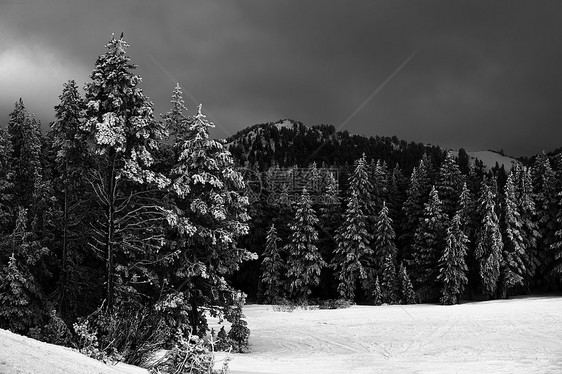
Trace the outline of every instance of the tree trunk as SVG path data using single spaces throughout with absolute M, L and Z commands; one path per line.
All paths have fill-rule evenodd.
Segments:
M 63 234 L 62 245 L 61 284 L 61 292 L 59 300 L 59 312 L 63 313 L 64 304 L 66 295 L 67 279 L 68 279 L 67 272 L 67 248 L 68 214 L 68 159 L 65 162 L 64 178 L 63 217 Z
M 110 158 L 112 161 L 108 171 L 107 196 L 107 221 L 106 244 L 105 242 L 106 250 L 106 311 L 111 312 L 114 306 L 114 242 L 115 220 L 114 214 L 115 212 L 115 158 L 112 154 Z

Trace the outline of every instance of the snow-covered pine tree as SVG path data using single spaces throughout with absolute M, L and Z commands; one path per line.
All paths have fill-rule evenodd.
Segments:
M 203 334 L 206 328 L 206 321 L 202 307 L 229 318 L 232 309 L 237 307 L 240 302 L 240 292 L 228 284 L 226 277 L 239 268 L 240 264 L 247 260 L 256 259 L 256 255 L 238 246 L 238 240 L 249 231 L 247 210 L 249 203 L 248 199 L 244 194 L 245 184 L 241 175 L 236 169 L 231 155 L 224 145 L 224 141 L 211 139 L 209 133 L 214 124 L 209 122 L 199 106 L 197 113 L 186 118 L 186 123 L 174 125 L 183 130 L 176 133 L 173 147 L 175 156 L 174 164 L 169 174 L 171 181 L 169 188 L 170 209 L 167 213 L 167 220 L 173 234 L 169 246 L 172 255 L 177 254 L 174 261 L 167 269 L 164 275 L 170 287 L 170 292 L 180 292 L 189 305 L 190 321 L 193 334 Z
M 382 298 L 383 302 L 393 305 L 400 303 L 400 287 L 396 272 L 395 260 L 392 255 L 387 255 L 383 264 L 382 275 L 382 281 L 380 286 L 382 293 Z
M 41 326 L 44 318 L 48 312 L 47 307 L 47 297 L 42 286 L 46 282 L 43 276 L 46 268 L 45 261 L 49 254 L 48 248 L 42 246 L 35 234 L 28 229 L 27 209 L 20 207 L 18 211 L 14 230 L 11 234 L 5 237 L 0 245 L 0 257 L 2 261 L 0 267 L 0 328 L 19 333 L 27 334 L 30 328 Z
M 467 276 L 468 269 L 465 262 L 465 257 L 467 250 L 468 239 L 462 230 L 460 214 L 458 212 L 453 218 L 451 224 L 447 229 L 446 244 L 444 252 L 440 259 L 438 280 L 442 285 L 440 302 L 444 305 L 452 305 L 458 303 L 459 299 L 463 292 L 464 288 L 468 281 Z
M 378 306 L 382 304 L 383 302 L 383 297 L 381 288 L 378 275 L 376 276 L 374 284 L 374 288 L 372 298 L 373 296 L 373 301 L 374 305 Z
M 553 265 L 552 251 L 548 250 L 552 244 L 556 240 L 555 236 L 558 226 L 556 221 L 557 217 L 557 197 L 555 173 L 551 165 L 549 157 L 544 152 L 538 155 L 531 170 L 533 191 L 533 196 L 536 210 L 537 226 L 540 236 L 537 241 L 537 250 L 536 254 L 540 264 L 536 269 L 540 278 L 544 279 L 548 279 L 550 273 Z
M 403 236 L 399 239 L 403 244 L 404 259 L 411 256 L 415 239 L 415 233 L 420 221 L 424 214 L 424 206 L 428 199 L 431 188 L 431 176 L 430 178 L 431 167 L 430 162 L 425 153 L 417 167 L 414 168 L 410 177 L 410 185 L 407 192 L 407 197 L 402 207 L 403 213 L 405 218 L 402 229 Z
M 336 272 L 336 277 L 338 281 L 338 285 L 337 289 L 340 296 L 345 299 L 353 300 L 356 295 L 356 291 L 358 281 L 365 282 L 368 278 L 370 269 L 372 265 L 372 259 L 373 251 L 370 244 L 372 237 L 367 228 L 367 221 L 357 195 L 357 191 L 352 190 L 347 202 L 347 207 L 343 217 L 343 223 L 338 229 L 335 237 L 336 245 L 332 265 Z
M 266 240 L 266 244 L 261 265 L 261 272 L 260 281 L 263 287 L 263 298 L 265 303 L 273 303 L 283 292 L 281 280 L 282 272 L 284 265 L 280 252 L 280 248 L 278 244 L 281 240 L 277 235 L 277 231 L 273 223 L 267 233 Z
M 177 83 L 172 93 L 171 108 L 166 114 L 162 115 L 164 122 L 166 134 L 172 137 L 171 141 L 173 145 L 176 141 L 175 137 L 179 135 L 180 136 L 185 137 L 189 131 L 189 127 L 190 123 L 188 119 L 187 110 L 183 97 L 183 93 L 180 85 Z
M 551 244 L 551 248 L 549 248 L 553 251 L 554 263 L 553 269 L 552 271 L 554 276 L 558 277 L 558 281 L 561 282 L 562 280 L 562 182 L 559 187 L 558 200 L 558 212 L 557 217 L 558 229 L 555 234 L 555 241 Z
M 88 187 L 83 171 L 88 162 L 86 158 L 87 146 L 85 135 L 80 129 L 84 114 L 84 102 L 78 91 L 78 87 L 73 79 L 64 84 L 59 104 L 55 106 L 55 119 L 52 123 L 48 138 L 52 141 L 51 147 L 55 154 L 54 161 L 53 182 L 60 213 L 56 219 L 59 232 L 57 237 L 61 239 L 58 243 L 61 268 L 58 291 L 59 310 L 64 316 L 69 302 L 69 278 L 79 277 L 83 272 L 77 269 L 78 261 L 76 252 L 85 248 L 87 243 L 79 241 L 86 236 L 84 231 L 79 230 L 89 223 L 87 217 L 83 216 L 83 211 L 87 209 L 84 204 L 88 197 L 87 193 Z M 79 287 L 73 287 L 75 297 L 71 297 L 76 305 L 77 294 L 85 291 Z M 91 283 L 88 279 L 72 282 L 73 283 Z M 69 264 L 73 265 L 73 269 L 69 269 Z
M 461 187 L 463 186 L 463 177 L 452 152 L 447 150 L 446 156 L 439 170 L 436 185 L 436 187 L 443 205 L 443 212 L 450 218 L 454 215 L 458 208 L 461 191 Z
M 13 181 L 14 175 L 12 157 L 12 145 L 8 133 L 4 128 L 0 128 L 0 237 L 9 234 L 13 228 L 14 205 L 13 198 Z
M 392 220 L 389 216 L 389 212 L 385 202 L 383 200 L 382 208 L 379 212 L 374 230 L 374 235 L 372 243 L 375 272 L 379 273 L 381 272 L 385 260 L 389 255 L 395 262 L 397 258 L 397 248 L 395 242 L 395 233 L 393 229 Z
M 404 263 L 401 263 L 399 268 L 398 279 L 399 284 L 400 288 L 400 304 L 416 304 L 416 295 L 411 281 Z
M 468 239 L 467 248 L 466 263 L 468 268 L 467 277 L 468 298 L 472 301 L 472 294 L 476 284 L 478 283 L 478 277 L 477 268 L 474 256 L 476 237 L 476 229 L 478 222 L 476 215 L 475 203 L 473 199 L 473 196 L 466 182 L 464 182 L 461 191 L 459 202 L 459 213 L 462 232 L 463 231 Z
M 534 276 L 539 265 L 539 257 L 537 248 L 538 240 L 540 234 L 538 230 L 536 215 L 536 208 L 532 196 L 532 182 L 530 170 L 517 164 L 514 170 L 514 182 L 517 207 L 522 223 L 521 230 L 524 247 L 526 252 L 525 259 L 525 282 L 528 288 L 530 281 Z
M 338 185 L 332 173 L 328 173 L 326 180 L 326 187 L 322 197 L 322 203 L 319 210 L 320 227 L 319 234 L 318 248 L 322 257 L 328 264 L 332 264 L 337 244 L 335 237 L 337 230 L 342 225 L 342 208 L 338 189 Z M 331 292 L 337 288 L 337 280 L 331 271 L 323 271 L 320 287 Z
M 445 237 L 446 217 L 442 211 L 442 205 L 435 187 L 431 188 L 429 200 L 425 205 L 425 209 L 415 233 L 412 256 L 408 262 L 413 278 L 413 282 L 422 301 L 437 299 L 439 290 L 436 283 L 438 272 L 438 261 L 442 254 L 445 246 Z
M 7 131 L 10 138 L 12 153 L 11 157 L 13 164 L 13 190 L 14 206 L 20 206 L 28 210 L 27 217 L 30 222 L 35 220 L 37 215 L 42 213 L 38 211 L 38 200 L 43 181 L 43 173 L 41 163 L 41 140 L 40 125 L 35 119 L 27 110 L 21 97 L 15 104 L 14 110 L 10 113 Z
M 373 195 L 373 186 L 370 181 L 368 167 L 365 155 L 363 154 L 361 158 L 357 160 L 355 168 L 349 179 L 349 191 L 355 191 L 362 210 L 367 218 L 369 227 L 374 223 L 374 218 L 376 215 L 375 201 Z
M 502 256 L 503 245 L 498 218 L 495 212 L 495 198 L 489 185 L 484 180 L 482 183 L 480 196 L 478 202 L 478 206 L 479 216 L 482 217 L 481 224 L 478 231 L 475 253 L 475 258 L 477 262 L 482 292 L 489 297 L 493 297 L 496 293 L 500 272 L 500 264 Z
M 388 185 L 388 199 L 387 204 L 389 211 L 389 217 L 393 220 L 396 237 L 399 238 L 403 222 L 405 218 L 402 209 L 402 207 L 406 198 L 406 192 L 408 184 L 408 181 L 397 163 L 390 174 Z
M 375 212 L 381 210 L 383 202 L 387 200 L 388 196 L 388 188 L 387 190 L 388 182 L 388 168 L 385 162 L 379 159 L 375 162 L 374 158 L 369 165 L 368 170 L 369 180 L 373 188 L 372 189 L 373 208 L 375 209 Z
M 510 172 L 504 189 L 503 200 L 503 222 L 502 222 L 504 245 L 502 253 L 502 258 L 500 270 L 499 297 L 506 298 L 510 289 L 517 285 L 523 285 L 524 276 L 527 272 L 525 266 L 527 256 L 522 229 L 523 223 L 518 210 L 514 182 L 514 173 Z
M 326 265 L 319 252 L 316 243 L 318 239 L 318 235 L 316 227 L 318 220 L 316 213 L 312 207 L 312 203 L 306 188 L 304 188 L 298 203 L 294 219 L 290 226 L 291 234 L 290 242 L 285 246 L 285 250 L 288 254 L 287 265 L 287 269 L 288 291 L 292 299 L 298 302 L 305 302 L 311 293 L 311 289 L 319 284 L 321 271 Z
M 137 67 L 130 63 L 130 58 L 126 53 L 128 44 L 121 36 L 118 40 L 113 36 L 106 46 L 107 52 L 98 57 L 90 81 L 85 86 L 86 113 L 81 128 L 86 134 L 89 146 L 88 153 L 92 160 L 92 168 L 86 171 L 86 176 L 96 198 L 97 208 L 92 207 L 91 215 L 96 215 L 97 220 L 90 244 L 105 260 L 105 308 L 111 310 L 119 297 L 134 290 L 128 286 L 152 282 L 150 272 L 143 265 L 148 255 L 160 248 L 162 237 L 161 209 L 149 191 L 163 189 L 169 182 L 164 176 L 153 170 L 154 155 L 165 132 L 164 127 L 154 120 L 152 104 L 139 87 L 142 78 L 132 72 Z

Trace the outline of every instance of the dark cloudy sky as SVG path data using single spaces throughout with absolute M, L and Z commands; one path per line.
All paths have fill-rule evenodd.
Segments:
M 291 118 L 310 125 L 326 123 L 351 132 L 368 135 L 397 136 L 408 141 L 427 142 L 448 147 L 463 147 L 469 150 L 502 149 L 515 156 L 532 154 L 562 146 L 562 1 L 397 1 L 329 1 L 325 0 L 289 1 L 238 0 L 212 1 L 126 1 L 0 0 L 0 123 L 6 123 L 14 102 L 20 97 L 45 125 L 52 120 L 62 85 L 67 79 L 75 79 L 81 86 L 88 80 L 96 59 L 113 33 L 123 33 L 131 46 L 128 51 L 143 78 L 142 88 L 155 104 L 156 113 L 166 113 L 175 81 L 182 85 L 190 110 L 200 101 L 217 126 L 216 136 L 228 136 L 249 125 Z

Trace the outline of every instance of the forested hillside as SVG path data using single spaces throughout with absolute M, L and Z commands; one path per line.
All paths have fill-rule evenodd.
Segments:
M 336 131 L 333 126 L 306 126 L 299 122 L 285 120 L 251 127 L 228 139 L 230 148 L 248 179 L 251 208 L 250 235 L 241 240 L 245 246 L 260 255 L 260 259 L 242 265 L 242 270 L 236 274 L 236 283 L 259 301 L 272 302 L 284 299 L 301 302 L 304 297 L 293 294 L 292 289 L 306 285 L 309 289 L 307 298 L 342 298 L 364 303 L 434 302 L 455 303 L 461 298 L 498 298 L 516 294 L 560 288 L 560 217 L 562 182 L 562 153 L 542 154 L 520 162 L 492 152 L 469 154 L 462 149 L 456 152 L 442 150 L 438 147 L 400 141 L 395 138 L 365 137 Z M 480 154 L 507 162 L 492 167 L 473 157 Z M 294 245 L 307 253 L 301 263 L 295 263 Z M 292 279 L 294 266 L 301 268 L 302 279 Z M 303 222 L 313 222 L 306 231 L 316 236 L 300 231 Z

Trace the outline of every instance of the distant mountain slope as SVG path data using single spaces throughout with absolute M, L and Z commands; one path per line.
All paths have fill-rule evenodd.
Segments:
M 319 166 L 323 164 L 340 166 L 351 165 L 364 153 L 368 159 L 374 159 L 384 161 L 390 166 L 397 164 L 404 170 L 409 171 L 418 163 L 423 154 L 427 153 L 435 165 L 439 165 L 443 159 L 444 153 L 440 147 L 400 140 L 395 137 L 368 137 L 361 135 L 353 135 L 346 131 L 336 131 L 335 127 L 330 125 L 306 126 L 302 123 L 291 119 L 285 119 L 275 122 L 255 125 L 247 128 L 227 139 L 227 146 L 239 164 L 246 166 L 253 166 L 263 170 L 274 165 L 282 167 L 299 166 L 304 167 L 315 161 Z
M 471 162 L 475 161 L 477 159 L 481 161 L 486 169 L 489 170 L 493 168 L 497 165 L 501 168 L 503 164 L 505 170 L 508 172 L 516 165 L 521 163 L 517 159 L 507 156 L 501 154 L 493 151 L 467 151 L 467 153 Z M 453 150 L 456 156 L 458 156 L 458 150 Z

